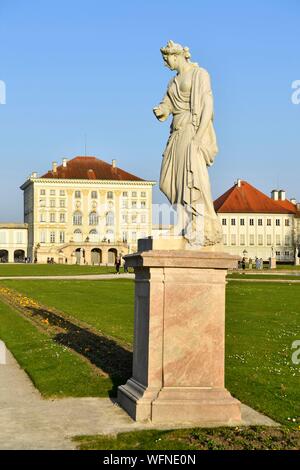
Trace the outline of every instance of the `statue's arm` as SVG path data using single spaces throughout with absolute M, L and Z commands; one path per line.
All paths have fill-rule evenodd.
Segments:
M 153 108 L 153 111 L 156 117 L 159 121 L 165 121 L 172 112 L 172 105 L 170 99 L 167 94 L 166 94 L 162 101 L 158 106 Z

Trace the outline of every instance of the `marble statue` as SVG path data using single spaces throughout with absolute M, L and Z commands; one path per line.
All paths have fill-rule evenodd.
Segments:
M 207 168 L 212 165 L 218 150 L 213 123 L 213 99 L 209 75 L 206 70 L 191 62 L 189 49 L 169 40 L 167 46 L 160 49 L 166 66 L 177 73 L 169 83 L 166 94 L 161 103 L 152 110 L 159 121 L 165 121 L 171 113 L 173 117 L 169 138 L 163 156 L 160 178 L 160 188 L 173 206 L 182 214 L 180 217 L 183 237 L 188 240 L 189 244 L 206 246 L 219 244 L 222 239 L 222 232 L 219 220 L 215 212 L 212 199 L 209 177 Z

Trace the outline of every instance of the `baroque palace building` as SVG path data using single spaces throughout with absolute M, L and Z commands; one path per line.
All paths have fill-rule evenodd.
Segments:
M 152 230 L 152 188 L 155 183 L 151 181 L 146 181 L 117 167 L 116 160 L 109 164 L 92 156 L 79 156 L 69 160 L 63 159 L 61 166 L 54 162 L 50 171 L 39 177 L 34 172 L 21 187 L 24 192 L 24 220 L 28 227 L 28 256 L 33 262 L 44 263 L 51 260 L 57 263 L 82 264 L 113 264 L 116 257 L 135 251 L 137 247 L 137 239 L 150 235 Z
M 56 263 L 83 264 L 113 264 L 116 257 L 136 251 L 138 239 L 151 235 L 154 237 L 167 236 L 172 225 L 152 225 L 152 188 L 156 182 L 144 180 L 117 167 L 115 159 L 110 164 L 94 157 L 80 156 L 69 160 L 63 159 L 61 166 L 54 162 L 50 171 L 39 177 L 34 172 L 21 187 L 24 192 L 24 224 L 0 223 L 0 262 L 19 262 L 27 259 L 32 262 L 45 263 L 50 260 Z M 257 257 L 267 261 L 273 254 L 279 262 L 299 263 L 300 245 L 300 204 L 294 199 L 287 199 L 285 190 L 273 190 L 270 197 L 266 195 L 244 180 L 238 181 L 213 203 L 222 225 L 224 250 L 228 253 L 253 259 Z
M 224 251 L 234 255 L 244 256 L 252 259 L 261 258 L 266 261 L 273 255 L 280 262 L 294 262 L 298 257 L 300 241 L 300 205 L 295 199 L 287 200 L 285 190 L 273 190 L 270 198 L 245 181 L 239 179 L 234 185 L 214 202 L 215 209 L 220 219 L 223 232 Z

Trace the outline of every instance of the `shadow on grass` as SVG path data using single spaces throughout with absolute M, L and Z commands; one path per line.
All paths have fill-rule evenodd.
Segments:
M 30 314 L 44 329 L 47 324 L 47 333 L 52 335 L 52 339 L 58 343 L 71 349 L 82 356 L 103 372 L 109 376 L 113 384 L 113 388 L 109 393 L 110 398 L 117 396 L 117 387 L 123 384 L 131 377 L 132 367 L 132 352 L 119 344 L 114 340 L 88 330 L 83 327 L 73 323 L 59 314 L 44 308 L 26 307 L 26 309 Z

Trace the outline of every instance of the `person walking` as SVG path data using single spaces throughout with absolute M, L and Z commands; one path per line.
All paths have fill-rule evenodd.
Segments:
M 115 266 L 116 270 L 116 274 L 120 274 L 120 270 L 121 260 L 120 256 L 118 256 L 116 257 Z

